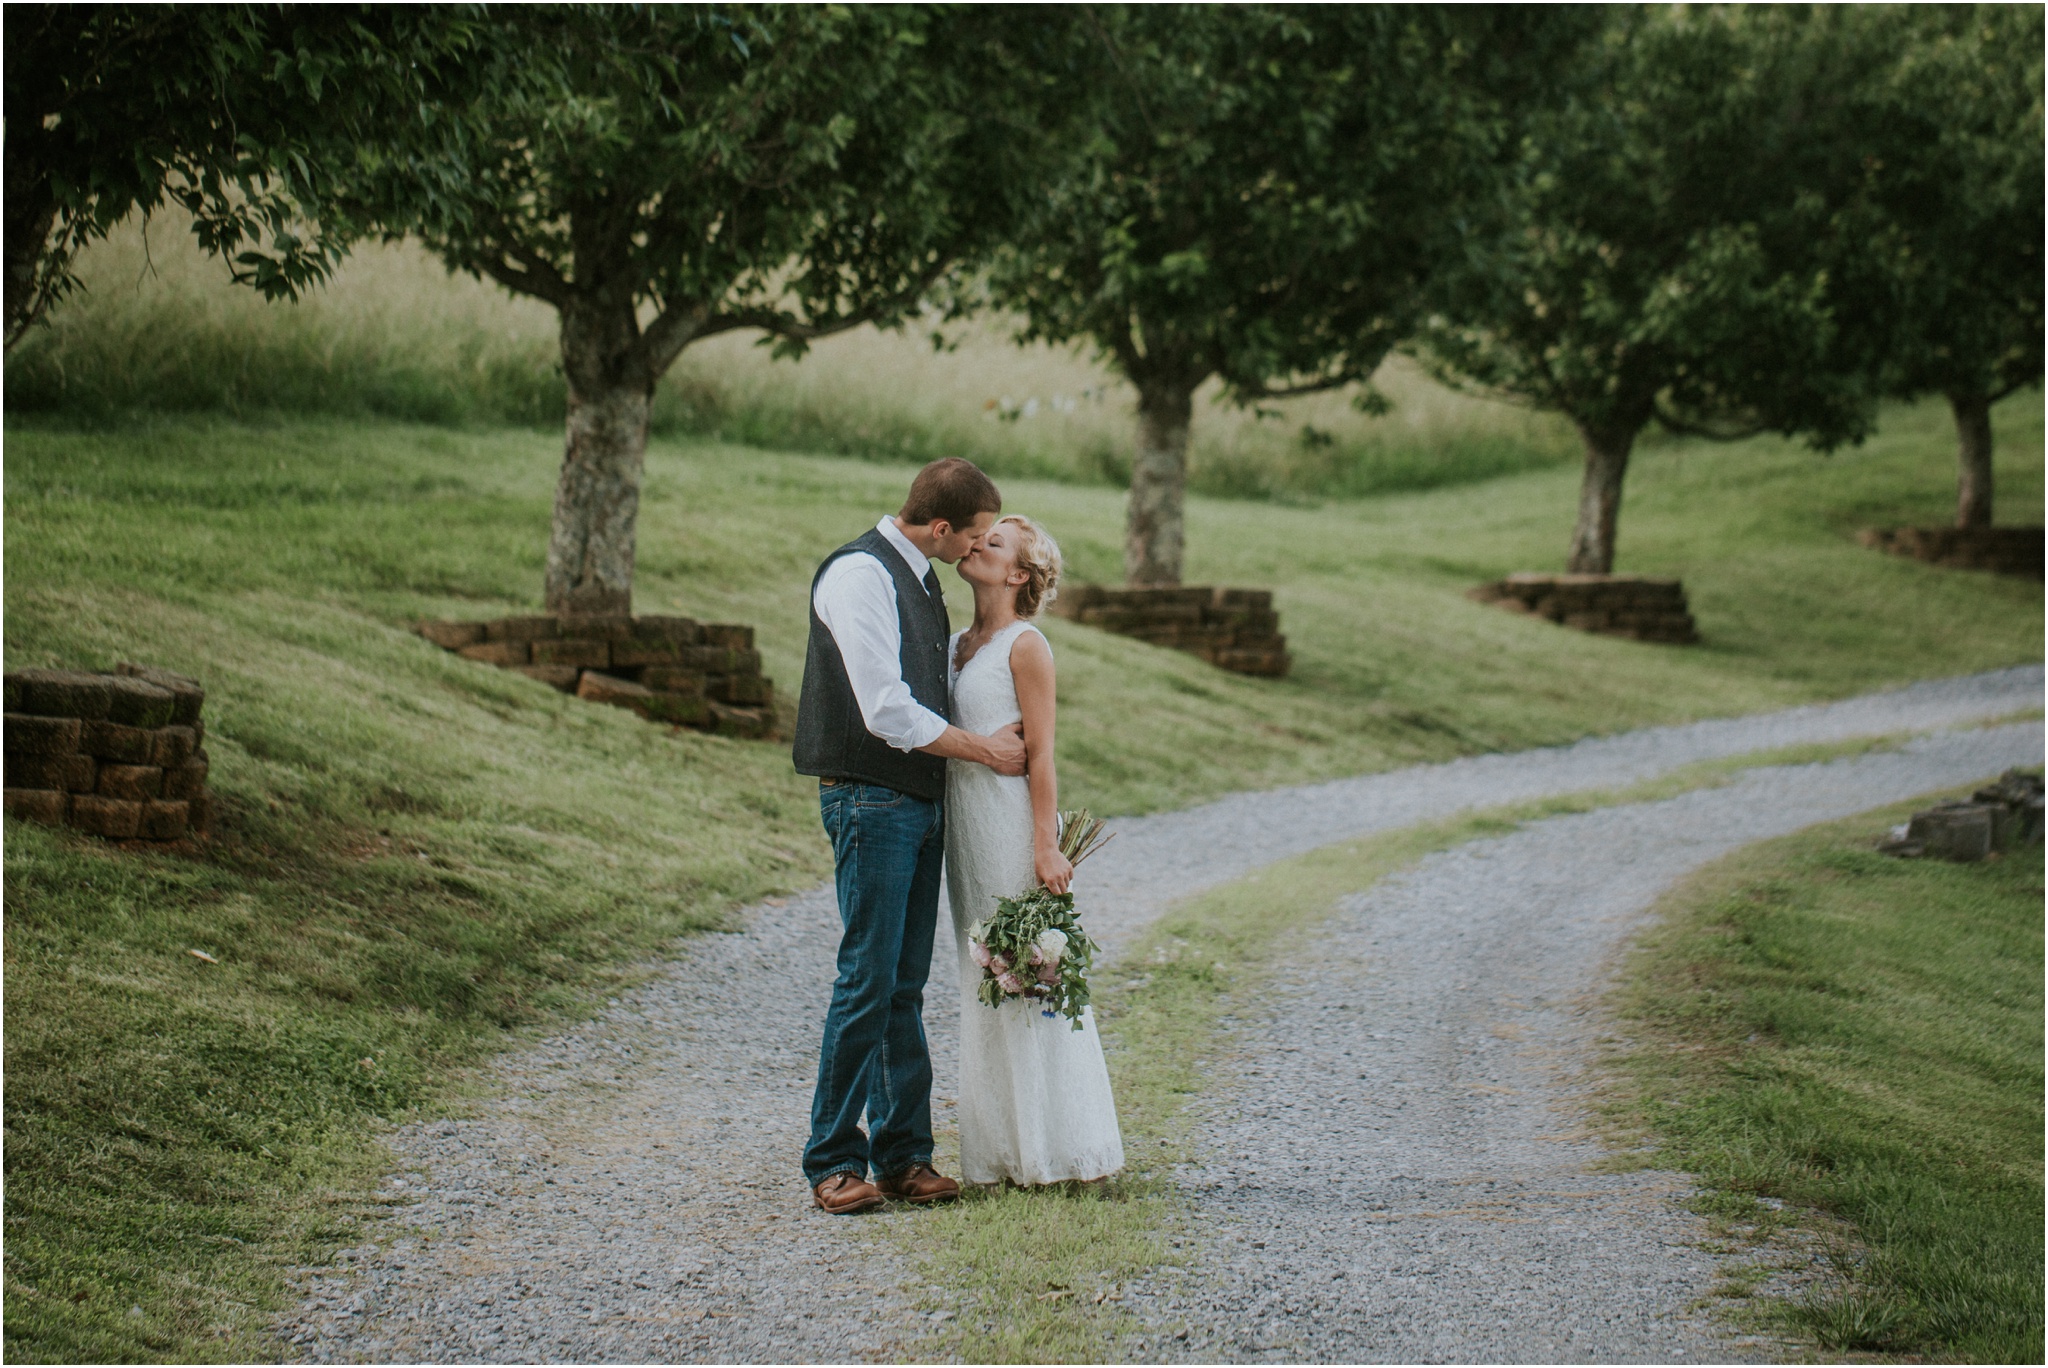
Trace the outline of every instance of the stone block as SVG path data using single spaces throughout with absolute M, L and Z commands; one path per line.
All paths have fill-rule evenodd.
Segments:
M 489 643 L 528 643 L 539 640 L 549 640 L 560 636 L 558 619 L 551 616 L 521 616 L 493 620 L 484 624 L 484 642 Z
M 1272 608 L 1272 591 L 1259 589 L 1217 588 L 1214 594 L 1213 603 L 1220 608 L 1266 611 Z
M 430 642 L 444 649 L 452 651 L 485 641 L 485 623 L 473 621 L 438 620 L 423 620 L 415 624 L 414 631 Z
M 110 764 L 99 766 L 95 791 L 102 797 L 140 802 L 161 797 L 164 770 L 155 766 Z
M 559 635 L 564 638 L 587 640 L 612 641 L 631 640 L 634 636 L 634 618 L 620 615 L 576 615 L 564 614 L 559 619 Z
M 155 729 L 136 727 L 110 722 L 87 722 L 83 726 L 79 749 L 87 754 L 104 761 L 128 764 L 149 764 L 156 751 L 157 735 Z
M 1106 591 L 1104 586 L 1092 584 L 1081 584 L 1072 586 L 1061 586 L 1050 610 L 1054 615 L 1069 618 L 1077 618 L 1081 613 L 1103 601 Z
M 715 677 L 707 681 L 704 692 L 709 697 L 725 703 L 759 707 L 768 705 L 772 699 L 772 682 L 760 675 L 729 675 Z
M 561 691 L 574 693 L 581 671 L 575 664 L 536 664 L 532 665 L 519 665 L 510 667 L 513 671 L 537 680 Z
M 1863 529 L 1856 538 L 1863 545 L 1950 568 L 1982 570 L 2038 580 L 2043 577 L 2043 528 L 2037 525 L 1966 529 L 1951 527 L 1908 527 Z
M 51 825 L 61 824 L 66 820 L 72 799 L 69 793 L 59 790 L 20 788 L 9 786 L 4 789 L 4 812 L 17 819 Z
M 140 678 L 121 676 L 108 676 L 109 702 L 106 718 L 112 723 L 152 729 L 170 724 L 179 706 L 177 696 L 170 690 Z
M 1946 804 L 1912 815 L 1906 840 L 1918 844 L 1928 857 L 1961 862 L 1981 861 L 1991 852 L 1994 831 L 1991 804 Z
M 654 692 L 639 705 L 643 715 L 652 721 L 685 726 L 702 726 L 710 721 L 712 704 L 700 695 Z
M 610 642 L 610 665 L 614 670 L 677 665 L 682 661 L 682 652 L 691 648 L 675 641 L 657 639 Z
M 1281 677 L 1288 673 L 1292 659 L 1284 649 L 1218 649 L 1210 654 L 1211 663 L 1231 672 L 1263 677 Z
M 501 667 L 511 667 L 530 663 L 532 642 L 526 641 L 497 640 L 481 643 L 461 648 L 456 653 L 463 658 Z
M 161 795 L 165 800 L 190 800 L 203 792 L 209 769 L 209 762 L 202 754 L 196 754 L 177 767 L 164 771 Z
M 1256 633 L 1272 633 L 1279 629 L 1278 613 L 1270 609 L 1212 609 L 1205 613 L 1203 621 L 1208 625 L 1224 626 L 1237 631 Z
M 94 788 L 97 766 L 90 756 L 78 753 L 54 756 L 42 756 L 8 752 L 4 756 L 4 782 L 6 787 L 33 790 L 55 790 L 71 792 L 90 792 Z
M 148 763 L 167 769 L 182 765 L 196 751 L 198 743 L 196 731 L 191 727 L 174 725 L 158 729 L 153 733 L 152 752 Z
M 531 659 L 534 665 L 564 665 L 602 670 L 610 667 L 612 645 L 608 640 L 577 638 L 537 641 L 531 644 Z
M 133 839 L 138 835 L 144 803 L 101 796 L 80 794 L 72 797 L 68 815 L 69 824 L 90 834 L 110 839 Z
M 170 801 L 158 800 L 145 803 L 139 819 L 137 835 L 142 839 L 166 841 L 183 839 L 187 835 L 189 823 L 189 804 L 185 801 Z
M 641 641 L 664 641 L 682 645 L 693 645 L 702 643 L 703 626 L 694 619 L 678 616 L 649 615 L 634 619 L 634 639 Z
M 653 691 L 640 684 L 592 670 L 586 670 L 580 676 L 576 692 L 578 696 L 590 701 L 628 708 L 645 715 L 648 701 L 654 696 Z
M 75 718 L 44 717 L 18 713 L 7 713 L 4 718 L 4 732 L 0 737 L 6 750 L 29 755 L 61 755 L 77 752 L 85 724 Z
M 760 657 L 758 651 L 742 650 L 707 645 L 703 646 L 682 648 L 681 666 L 706 674 L 758 673 L 760 669 Z
M 695 697 L 704 696 L 707 690 L 707 677 L 703 672 L 675 666 L 650 666 L 641 671 L 638 681 L 651 690 Z
M 203 836 L 210 832 L 216 809 L 215 801 L 210 794 L 202 791 L 188 799 L 188 831 L 190 835 Z
M 754 630 L 751 626 L 740 624 L 706 624 L 701 628 L 703 645 L 742 651 L 752 650 L 754 644 Z
M 710 709 L 713 728 L 718 734 L 743 739 L 758 739 L 768 736 L 772 728 L 772 721 L 763 710 L 712 702 L 707 705 Z
M 1670 643 L 1696 642 L 1698 633 L 1686 606 L 1682 583 L 1676 579 L 1642 576 L 1557 575 L 1520 572 L 1467 591 L 1467 598 L 1511 611 L 1533 614 L 1575 629 L 1632 639 Z
M 58 669 L 26 669 L 7 673 L 11 710 L 39 716 L 91 719 L 105 718 L 111 705 L 110 676 Z
M 117 674 L 141 679 L 169 691 L 176 701 L 170 720 L 175 725 L 193 725 L 198 721 L 203 708 L 205 693 L 203 686 L 195 679 L 170 671 L 125 660 L 115 665 Z

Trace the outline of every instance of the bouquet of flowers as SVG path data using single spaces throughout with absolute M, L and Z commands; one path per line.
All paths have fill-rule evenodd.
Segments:
M 1066 1015 L 1076 1031 L 1082 1029 L 1081 1016 L 1091 997 L 1086 976 L 1097 947 L 1078 924 L 1071 892 L 1057 895 L 1040 885 L 1016 897 L 998 899 L 995 915 L 970 927 L 970 953 L 984 973 L 976 994 L 985 1005 L 998 1009 L 1008 997 L 1036 1001 L 1047 1016 Z M 1102 821 L 1083 809 L 1059 813 L 1060 850 L 1075 867 L 1108 841 Z

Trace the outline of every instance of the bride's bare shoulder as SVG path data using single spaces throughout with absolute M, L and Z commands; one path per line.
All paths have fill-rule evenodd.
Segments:
M 1049 669 L 1053 658 L 1049 643 L 1035 624 L 1025 622 L 1010 642 L 1009 655 L 1013 670 L 1020 664 L 1039 663 Z

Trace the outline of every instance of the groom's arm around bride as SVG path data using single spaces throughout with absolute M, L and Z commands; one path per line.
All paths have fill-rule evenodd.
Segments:
M 1017 726 L 983 737 L 950 724 L 949 624 L 934 562 L 956 563 L 1000 512 L 1000 494 L 984 474 L 965 459 L 949 458 L 923 468 L 899 512 L 825 558 L 813 580 L 807 656 L 793 752 L 797 772 L 819 777 L 821 816 L 835 853 L 835 879 L 843 931 L 831 1004 L 827 1011 L 804 1170 L 818 1206 L 835 1214 L 867 1209 L 891 1196 L 924 1203 L 956 1197 L 958 1185 L 931 1169 L 930 1064 L 922 1022 L 923 990 L 932 952 L 942 858 L 946 760 L 981 763 L 1007 776 L 1026 772 L 1025 746 Z

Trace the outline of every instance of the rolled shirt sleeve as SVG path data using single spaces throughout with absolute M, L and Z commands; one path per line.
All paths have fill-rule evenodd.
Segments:
M 870 732 L 896 750 L 909 752 L 936 741 L 948 728 L 947 720 L 917 701 L 902 675 L 901 638 L 895 584 L 890 572 L 871 553 L 857 552 L 844 555 L 825 570 L 814 593 L 814 608 L 834 638 L 864 722 Z

